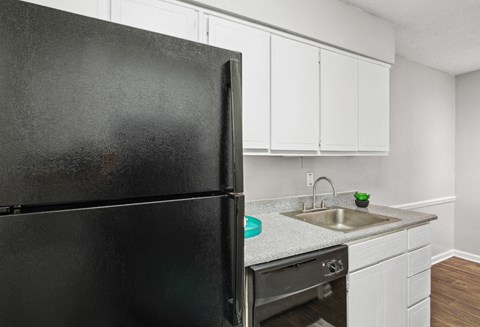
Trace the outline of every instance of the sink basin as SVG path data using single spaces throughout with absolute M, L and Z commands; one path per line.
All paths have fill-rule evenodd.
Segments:
M 364 228 L 382 225 L 398 221 L 401 219 L 373 214 L 366 212 L 337 207 L 333 207 L 326 210 L 306 213 L 299 211 L 282 213 L 283 215 L 300 220 L 318 226 L 341 232 L 352 232 Z

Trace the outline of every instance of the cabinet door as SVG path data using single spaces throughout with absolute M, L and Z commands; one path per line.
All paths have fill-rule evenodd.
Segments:
M 407 270 L 408 264 L 407 255 L 405 254 L 382 262 L 376 265 L 360 270 L 349 275 L 349 289 L 347 294 L 348 304 L 348 325 L 358 327 L 404 327 L 407 323 Z
M 268 149 L 270 144 L 270 33 L 227 20 L 211 16 L 208 22 L 208 44 L 242 53 L 242 62 L 243 136 L 243 144 L 245 149 Z
M 348 326 L 363 327 L 386 327 L 383 325 L 384 293 L 384 283 L 382 283 L 382 274 L 381 263 L 350 274 L 349 277 L 349 289 L 347 295 L 347 312 Z
M 320 149 L 324 151 L 358 151 L 358 60 L 351 57 L 322 49 L 321 54 L 321 130 Z
M 95 18 L 100 18 L 109 20 L 110 15 L 109 12 L 109 0 L 24 0 L 24 1 L 48 7 L 70 12 L 78 14 Z
M 277 150 L 318 151 L 319 134 L 319 80 L 318 49 L 309 45 L 272 34 L 271 45 L 272 57 L 271 61 L 272 115 L 271 150 Z
M 372 63 L 359 60 L 359 151 L 389 151 L 389 68 Z
M 405 254 L 381 263 L 381 267 L 383 278 L 384 303 L 383 301 L 384 322 L 381 326 L 396 327 L 405 327 L 407 324 L 407 281 L 408 259 L 406 254 Z
M 117 23 L 151 31 L 194 41 L 198 41 L 198 12 L 193 9 L 156 0 L 112 0 L 112 21 Z

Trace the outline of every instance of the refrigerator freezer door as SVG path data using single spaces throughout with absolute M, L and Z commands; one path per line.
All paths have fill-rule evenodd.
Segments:
M 234 298 L 243 301 L 243 285 L 236 291 L 235 279 L 243 277 L 243 238 L 235 237 L 243 227 L 243 219 L 235 217 L 235 210 L 242 212 L 241 202 L 225 196 L 207 198 L 56 212 L 6 216 L 0 220 L 0 326 L 47 326 L 51 327 L 80 326 L 159 326 L 230 326 L 240 323 L 232 318 Z
M 5 0 L 0 2 L 0 105 L 2 112 L 0 123 L 0 205 L 27 205 L 98 201 L 152 196 L 177 195 L 218 191 L 243 192 L 234 188 L 234 176 L 240 181 L 242 177 L 241 165 L 234 175 L 232 102 L 238 110 L 242 101 L 237 97 L 233 102 L 229 74 L 230 60 L 240 61 L 240 54 L 226 50 L 38 6 L 14 0 Z M 236 130 L 241 131 L 241 120 L 236 120 Z M 242 141 L 237 139 L 236 143 L 241 151 Z M 234 84 L 238 86 L 241 81 L 237 77 Z M 241 72 L 237 63 L 235 71 Z

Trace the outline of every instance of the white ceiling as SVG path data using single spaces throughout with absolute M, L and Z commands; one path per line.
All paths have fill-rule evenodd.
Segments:
M 350 4 L 378 17 L 394 23 L 396 27 L 396 54 L 408 59 L 448 73 L 452 75 L 456 75 L 480 69 L 480 0 L 339 0 L 345 3 Z

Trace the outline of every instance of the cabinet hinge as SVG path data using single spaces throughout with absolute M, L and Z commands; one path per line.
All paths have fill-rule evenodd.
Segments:
M 318 62 L 321 63 L 321 52 L 319 52 L 318 55 Z
M 346 279 L 346 290 L 348 293 L 349 289 L 349 277 L 347 274 Z

